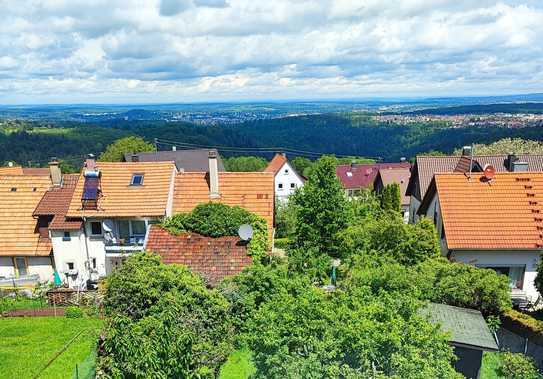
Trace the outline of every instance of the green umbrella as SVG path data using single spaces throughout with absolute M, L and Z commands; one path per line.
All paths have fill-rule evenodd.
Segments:
M 62 283 L 61 279 L 57 271 L 54 271 L 54 283 L 56 286 L 60 286 Z

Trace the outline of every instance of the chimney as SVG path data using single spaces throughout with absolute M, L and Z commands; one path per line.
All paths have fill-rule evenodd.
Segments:
M 462 149 L 462 156 L 471 156 L 472 154 L 472 147 L 470 146 L 464 146 Z
M 134 162 L 139 162 L 139 156 L 136 154 L 132 154 L 131 157 L 131 161 Z
M 512 170 L 514 172 L 527 172 L 528 170 L 528 162 L 523 162 L 518 160 L 514 162 L 513 161 Z
M 93 154 L 88 154 L 88 155 L 85 162 L 85 168 L 88 170 L 95 170 L 96 166 L 96 162 L 95 157 Z
M 62 182 L 62 175 L 59 163 L 56 157 L 52 157 L 50 162 L 49 163 L 50 176 L 53 186 L 61 186 Z
M 514 170 L 514 166 L 515 162 L 519 159 L 512 153 L 509 153 L 507 157 L 507 167 L 508 171 L 513 172 Z
M 406 157 L 401 157 L 400 160 L 401 163 L 403 163 L 407 161 Z
M 209 172 L 210 194 L 210 198 L 220 198 L 219 187 L 218 169 L 217 156 L 217 150 L 209 150 Z
M 172 151 L 176 151 L 176 147 L 174 144 L 172 147 Z

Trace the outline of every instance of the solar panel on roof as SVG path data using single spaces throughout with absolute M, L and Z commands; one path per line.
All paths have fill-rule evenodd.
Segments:
M 97 200 L 98 196 L 99 178 L 97 177 L 86 177 L 85 179 L 83 191 L 82 200 Z

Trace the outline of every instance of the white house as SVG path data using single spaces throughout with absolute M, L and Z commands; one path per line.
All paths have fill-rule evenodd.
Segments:
M 429 187 L 418 211 L 418 216 L 425 216 L 433 220 L 441 240 L 442 254 L 451 260 L 491 269 L 508 276 L 513 299 L 527 299 L 535 301 L 539 295 L 534 283 L 543 247 L 543 172 L 518 172 L 496 173 L 493 167 L 487 166 L 485 172 L 436 174 Z
M 289 196 L 295 192 L 296 190 L 304 185 L 305 180 L 295 169 L 289 162 L 284 153 L 277 153 L 270 162 L 264 171 L 274 173 L 274 191 L 276 200 L 283 202 L 288 200 Z

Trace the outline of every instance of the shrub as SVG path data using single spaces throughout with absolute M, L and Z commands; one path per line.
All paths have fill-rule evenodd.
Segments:
M 205 204 L 201 204 L 194 208 L 192 212 L 188 213 L 180 213 L 164 220 L 161 225 L 165 229 L 174 234 L 178 234 L 184 232 L 194 232 L 206 236 L 215 238 L 225 236 L 237 236 L 239 227 L 244 224 L 248 224 L 252 225 L 254 231 L 252 239 L 248 245 L 248 252 L 253 258 L 258 259 L 266 255 L 268 251 L 268 234 L 266 221 L 258 216 L 238 206 L 231 207 L 225 204 L 209 202 Z
M 537 319 L 528 314 L 517 311 L 513 309 L 509 309 L 509 310 L 505 312 L 504 317 L 508 318 L 521 324 L 529 330 L 537 334 L 543 334 L 543 321 Z
M 288 247 L 290 242 L 288 238 L 277 238 L 274 240 L 274 244 L 275 248 L 284 249 Z
M 232 349 L 233 329 L 229 314 L 229 304 L 218 291 L 207 289 L 200 278 L 183 266 L 162 264 L 158 256 L 148 253 L 140 253 L 132 256 L 117 270 L 106 279 L 104 306 L 105 312 L 108 317 L 98 348 L 98 377 L 190 377 L 211 378 L 216 376 L 220 366 L 226 359 Z
M 65 309 L 65 317 L 74 319 L 77 318 L 82 318 L 83 316 L 83 310 L 80 308 L 76 306 L 70 306 Z
M 534 362 L 531 358 L 527 357 L 520 353 L 502 352 L 504 353 L 500 353 L 500 364 L 497 371 L 503 377 L 507 379 L 539 379 L 541 377 Z

